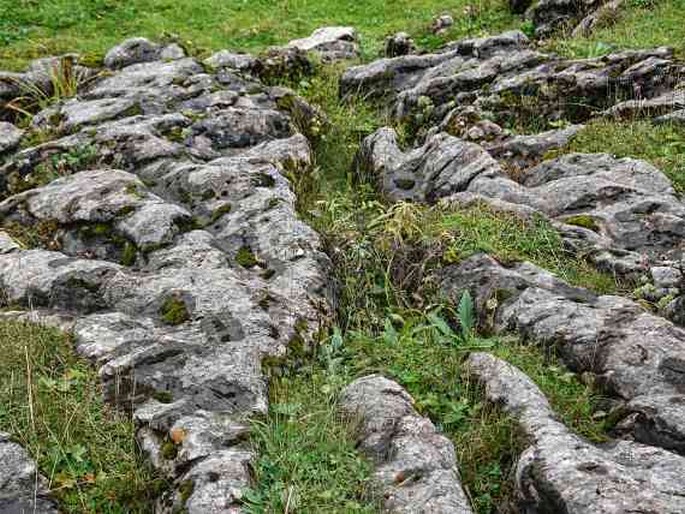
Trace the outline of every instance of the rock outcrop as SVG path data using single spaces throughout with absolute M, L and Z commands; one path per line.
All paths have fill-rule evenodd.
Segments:
M 635 274 L 647 271 L 650 266 L 670 265 L 683 257 L 682 239 L 685 234 L 685 207 L 676 195 L 668 178 L 658 169 L 643 161 L 627 158 L 618 159 L 606 154 L 571 154 L 543 162 L 536 166 L 518 169 L 514 181 L 484 148 L 442 132 L 429 137 L 424 145 L 407 152 L 400 151 L 394 129 L 384 128 L 369 136 L 362 144 L 359 161 L 362 172 L 377 179 L 380 189 L 390 199 L 433 203 L 441 199 L 455 203 L 470 202 L 477 198 L 498 208 L 504 205 L 526 216 L 538 213 L 557 223 L 569 247 L 593 261 L 600 267 L 622 274 Z M 525 162 L 525 156 L 541 152 L 567 138 L 576 129 L 568 129 L 564 135 L 558 133 L 516 138 L 506 145 L 490 147 L 492 153 L 499 156 L 506 152 Z
M 466 369 L 484 386 L 487 399 L 501 407 L 516 418 L 530 444 L 520 457 L 516 471 L 516 485 L 523 512 L 562 512 L 573 514 L 643 512 L 676 513 L 685 510 L 685 499 L 682 494 L 683 478 L 685 474 L 685 458 L 661 449 L 627 441 L 620 441 L 599 445 L 595 445 L 574 434 L 558 420 L 544 395 L 526 375 L 508 363 L 486 353 L 473 353 L 466 362 Z
M 346 387 L 341 396 L 340 409 L 352 422 L 358 422 L 357 443 L 361 451 L 374 461 L 376 469 L 373 477 L 383 501 L 384 511 L 399 513 L 431 513 L 470 514 L 472 510 L 462 489 L 453 446 L 449 439 L 438 432 L 430 420 L 419 415 L 414 408 L 411 396 L 397 383 L 379 375 L 371 375 L 356 380 Z
M 341 94 L 376 98 L 390 102 L 395 117 L 409 121 L 425 133 L 434 128 L 462 137 L 478 122 L 486 121 L 500 126 L 499 141 L 511 136 L 506 129 L 514 128 L 533 133 L 552 128 L 549 123 L 565 121 L 581 123 L 624 101 L 642 101 L 671 95 L 683 75 L 683 64 L 675 59 L 671 49 L 630 50 L 592 59 L 567 59 L 538 51 L 522 32 L 512 31 L 491 37 L 454 42 L 435 53 L 380 59 L 369 64 L 349 68 L 342 77 L 340 85 Z M 642 109 L 638 113 L 650 115 L 650 109 Z M 493 131 L 486 131 L 488 141 Z M 668 110 L 664 101 L 661 108 Z
M 553 348 L 572 371 L 591 374 L 598 385 L 618 399 L 613 415 L 618 419 L 617 433 L 625 432 L 643 443 L 673 450 L 685 454 L 685 344 L 685 331 L 662 318 L 647 312 L 636 303 L 618 296 L 596 295 L 584 289 L 571 287 L 548 272 L 529 263 L 520 263 L 507 268 L 486 255 L 475 255 L 458 264 L 445 267 L 440 275 L 443 292 L 456 303 L 465 289 L 471 291 L 485 327 L 497 333 L 515 332 L 530 343 Z
M 75 98 L 57 103 L 35 116 L 33 125 L 23 136 L 21 150 L 6 157 L 0 175 L 0 281 L 5 304 L 35 308 L 70 318 L 78 351 L 99 366 L 106 401 L 134 412 L 139 442 L 154 464 L 171 478 L 177 490 L 161 500 L 157 510 L 182 509 L 190 513 L 239 511 L 242 490 L 250 484 L 251 449 L 245 443 L 248 415 L 267 412 L 267 396 L 261 361 L 284 356 L 290 343 L 306 348 L 329 321 L 333 298 L 328 286 L 329 263 L 317 234 L 297 217 L 292 180 L 302 180 L 311 165 L 308 140 L 296 131 L 291 110 L 307 105 L 286 89 L 265 87 L 239 63 L 209 71 L 195 60 L 142 40 L 131 40 L 109 52 L 107 62 L 115 70 L 91 81 Z

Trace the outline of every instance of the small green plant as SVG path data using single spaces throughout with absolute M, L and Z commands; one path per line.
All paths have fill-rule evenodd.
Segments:
M 475 326 L 475 319 L 474 304 L 470 292 L 466 289 L 462 294 L 459 302 L 457 311 L 462 340 L 467 343 L 471 340 L 474 334 Z
M 61 100 L 76 96 L 78 89 L 94 78 L 81 72 L 75 65 L 75 60 L 69 56 L 65 56 L 50 66 L 46 71 L 49 77 L 49 84 L 45 85 L 38 81 L 27 80 L 22 77 L 11 79 L 21 91 L 21 95 L 13 99 L 4 106 L 8 111 L 14 112 L 20 116 L 24 116 L 30 119 L 34 113 L 44 109 Z
M 165 300 L 161 307 L 160 312 L 163 322 L 169 325 L 178 325 L 190 319 L 190 314 L 186 305 L 183 299 L 176 295 L 172 295 Z
M 237 252 L 235 257 L 236 263 L 245 268 L 251 268 L 255 267 L 258 263 L 256 256 L 248 246 L 241 246 Z

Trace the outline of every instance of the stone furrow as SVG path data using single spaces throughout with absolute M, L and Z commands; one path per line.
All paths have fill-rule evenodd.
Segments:
M 415 410 L 411 396 L 397 383 L 379 375 L 370 375 L 356 380 L 347 386 L 340 395 L 340 410 L 353 423 L 358 424 L 357 443 L 360 450 L 374 461 L 376 468 L 373 478 L 386 511 L 400 513 L 471 514 L 472 510 L 462 488 L 453 445 L 447 437 L 439 433 L 429 419 L 421 416 Z
M 486 398 L 517 419 L 530 445 L 520 456 L 516 471 L 516 488 L 523 510 L 534 512 L 565 512 L 571 514 L 640 512 L 676 513 L 685 509 L 685 498 L 682 494 L 685 458 L 662 449 L 627 441 L 620 441 L 596 446 L 574 434 L 558 420 L 545 396 L 525 374 L 510 364 L 488 353 L 472 353 L 464 364 L 469 373 L 484 386 Z

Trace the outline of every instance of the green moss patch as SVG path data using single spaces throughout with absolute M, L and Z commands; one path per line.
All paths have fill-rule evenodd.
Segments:
M 183 299 L 176 295 L 172 295 L 165 300 L 160 309 L 160 314 L 163 322 L 169 325 L 178 325 L 187 321 L 190 319 L 190 313 Z

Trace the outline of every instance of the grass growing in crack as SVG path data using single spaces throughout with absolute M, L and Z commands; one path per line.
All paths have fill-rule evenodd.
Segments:
M 10 433 L 36 460 L 53 493 L 60 501 L 60 508 L 65 512 L 149 512 L 163 484 L 143 462 L 134 435 L 133 422 L 103 406 L 96 370 L 73 353 L 71 338 L 55 329 L 12 321 L 0 321 L 0 339 L 4 343 L 0 358 L 0 430 Z
M 485 252 L 506 263 L 526 260 L 546 269 L 572 284 L 585 287 L 600 293 L 614 292 L 619 286 L 613 276 L 596 270 L 591 264 L 565 250 L 559 233 L 542 217 L 527 219 L 511 214 L 494 211 L 484 204 L 476 205 L 470 207 L 453 209 L 436 208 L 429 212 L 426 233 L 429 239 L 442 239 L 447 242 L 443 260 L 448 263 L 456 262 L 475 253 Z
M 493 353 L 517 367 L 529 376 L 545 394 L 554 410 L 559 416 L 562 422 L 573 431 L 595 442 L 605 442 L 607 438 L 605 428 L 602 420 L 594 416 L 594 409 L 602 398 L 590 385 L 582 383 L 576 374 L 570 371 L 558 361 L 553 350 L 544 353 L 538 347 L 523 344 L 515 340 L 511 340 L 506 344 L 496 347 Z
M 318 360 L 303 363 L 296 371 L 276 379 L 271 412 L 264 420 L 256 421 L 259 485 L 248 497 L 255 512 L 283 509 L 289 497 L 299 502 L 312 485 L 299 471 L 317 469 L 316 473 L 333 473 L 354 465 L 352 453 L 331 463 L 325 442 L 350 429 L 336 421 L 334 401 L 342 387 L 358 376 L 378 372 L 397 380 L 415 397 L 419 411 L 431 418 L 455 443 L 463 482 L 477 512 L 507 511 L 513 503 L 512 467 L 523 445 L 513 420 L 482 401 L 479 391 L 463 377 L 462 362 L 470 348 L 486 348 L 518 362 L 528 359 L 540 366 L 529 368 L 565 420 L 582 434 L 596 435 L 602 432 L 591 417 L 590 395 L 552 359 L 545 360 L 541 351 L 505 340 L 481 340 L 470 331 L 466 305 L 458 317 L 457 306 L 440 310 L 431 304 L 430 275 L 435 266 L 456 262 L 476 252 L 486 251 L 505 261 L 530 260 L 553 271 L 574 283 L 588 283 L 599 290 L 614 290 L 613 278 L 594 272 L 591 267 L 564 252 L 557 232 L 541 219 L 525 220 L 508 214 L 496 213 L 481 205 L 465 208 L 430 207 L 404 203 L 387 206 L 378 200 L 371 185 L 352 173 L 354 156 L 362 138 L 384 123 L 383 117 L 361 101 L 340 103 L 337 98 L 337 69 L 328 69 L 322 74 L 299 84 L 298 91 L 325 111 L 330 119 L 312 143 L 321 184 L 317 189 L 305 184 L 307 201 L 300 204 L 301 211 L 323 236 L 334 263 L 340 291 L 339 330 L 321 349 Z M 337 481 L 332 482 L 338 501 L 315 504 L 316 511 L 340 509 L 340 501 L 358 502 L 363 512 L 378 509 L 373 498 L 365 497 L 368 475 L 350 475 L 355 477 L 343 494 Z M 335 435 L 319 432 L 319 425 Z M 458 336 L 459 331 L 468 333 L 468 337 Z
M 258 488 L 249 491 L 246 496 L 247 511 L 253 513 L 276 512 L 316 512 L 369 513 L 377 511 L 375 502 L 369 490 L 370 462 L 359 455 L 354 446 L 352 435 L 353 428 L 336 413 L 336 399 L 343 383 L 316 367 L 299 371 L 295 376 L 279 378 L 271 389 L 270 416 L 253 422 L 252 441 L 259 455 L 255 468 L 255 477 Z
M 647 121 L 620 122 L 606 121 L 598 121 L 587 125 L 570 143 L 564 152 L 583 152 L 587 153 L 602 152 L 612 154 L 618 157 L 632 157 L 646 160 L 662 170 L 672 181 L 675 189 L 681 194 L 685 193 L 685 127 L 672 124 L 655 125 Z

